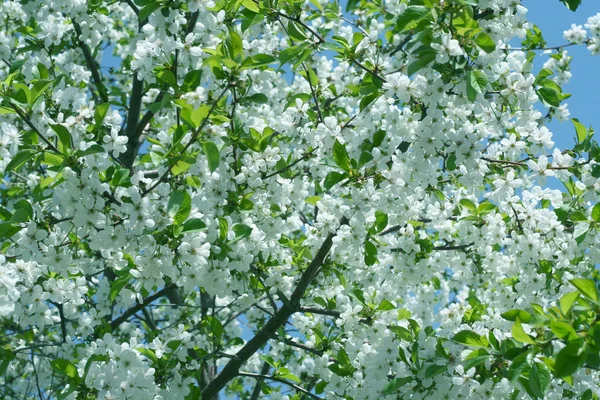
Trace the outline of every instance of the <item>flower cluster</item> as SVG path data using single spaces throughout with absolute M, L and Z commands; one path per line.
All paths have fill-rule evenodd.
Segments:
M 570 57 L 561 45 L 534 56 L 544 45 L 540 32 L 527 21 L 527 8 L 512 0 L 440 1 L 386 0 L 381 8 L 366 0 L 349 1 L 344 14 L 335 2 L 317 1 L 268 5 L 264 2 L 50 1 L 0 3 L 0 13 L 9 16 L 0 32 L 0 323 L 0 394 L 1 398 L 208 399 L 225 392 L 241 398 L 293 399 L 291 392 L 319 399 L 598 398 L 600 310 L 596 265 L 600 262 L 600 151 L 592 129 L 572 118 L 577 142 L 572 149 L 557 149 L 548 121 L 570 117 L 562 87 L 571 78 Z M 599 14 L 563 33 L 569 45 L 586 45 L 595 54 L 600 50 Z M 121 65 L 107 67 L 101 61 L 110 53 Z M 506 47 L 515 36 L 523 39 L 523 49 Z

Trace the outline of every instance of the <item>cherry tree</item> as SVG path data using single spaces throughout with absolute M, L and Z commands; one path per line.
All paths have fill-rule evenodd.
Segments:
M 0 397 L 4 399 L 372 399 L 597 399 L 600 395 L 600 275 L 600 151 L 592 129 L 570 115 L 562 85 L 571 78 L 569 46 L 586 46 L 592 54 L 600 53 L 600 13 L 564 32 L 564 43 L 547 43 L 519 0 L 358 0 L 338 1 L 258 0 L 5 0 L 0 3 L 0 220 Z M 576 136 L 573 149 L 557 149 L 547 123 L 555 119 L 570 121 L 560 126 Z M 566 17 L 582 0 L 563 0 Z M 121 60 L 109 68 L 101 61 L 108 54 Z

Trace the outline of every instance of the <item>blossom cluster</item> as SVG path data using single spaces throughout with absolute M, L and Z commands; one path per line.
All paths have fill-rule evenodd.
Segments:
M 591 130 L 573 118 L 577 142 L 573 149 L 557 149 L 547 121 L 570 118 L 561 86 L 571 78 L 570 57 L 562 47 L 547 50 L 541 72 L 535 73 L 533 53 L 506 46 L 516 36 L 531 50 L 543 47 L 523 5 L 512 0 L 438 1 L 385 0 L 380 8 L 365 0 L 350 1 L 344 14 L 335 2 L 311 1 L 281 5 L 259 2 L 53 1 L 0 3 L 0 14 L 9 16 L 0 36 L 0 162 L 0 326 L 2 330 L 2 398 L 197 399 L 228 393 L 239 398 L 293 399 L 293 392 L 322 399 L 598 398 L 599 317 L 596 266 L 600 261 L 600 152 Z M 563 34 L 568 43 L 586 45 L 594 55 L 600 50 L 600 14 Z M 99 67 L 104 52 L 121 59 L 120 68 Z M 555 190 L 549 183 L 563 182 L 566 191 Z

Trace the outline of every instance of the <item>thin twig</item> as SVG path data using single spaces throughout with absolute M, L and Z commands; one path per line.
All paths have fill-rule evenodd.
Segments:
M 11 106 L 15 111 L 25 122 L 46 144 L 50 149 L 56 153 L 61 154 L 63 154 L 38 130 L 24 113 L 15 105 L 11 103 Z
M 236 375 L 241 376 L 250 377 L 256 379 L 261 379 L 276 381 L 284 384 L 291 387 L 300 392 L 314 399 L 321 400 L 321 398 L 312 393 L 305 389 L 297 385 L 282 378 L 276 376 L 272 376 L 252 373 L 240 371 Z

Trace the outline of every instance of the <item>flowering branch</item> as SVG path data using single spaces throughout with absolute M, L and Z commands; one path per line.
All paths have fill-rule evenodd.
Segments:
M 333 244 L 333 238 L 336 236 L 337 232 L 329 234 L 319 249 L 316 255 L 302 275 L 288 303 L 284 303 L 274 315 L 255 335 L 252 339 L 245 344 L 236 354 L 233 359 L 228 362 L 220 372 L 202 391 L 202 398 L 209 398 L 220 391 L 227 383 L 237 375 L 240 368 L 252 355 L 266 344 L 269 339 L 288 319 L 291 315 L 300 309 L 300 302 L 304 295 L 308 287 L 318 274 Z M 344 216 L 340 221 L 340 226 L 345 225 L 350 221 Z

